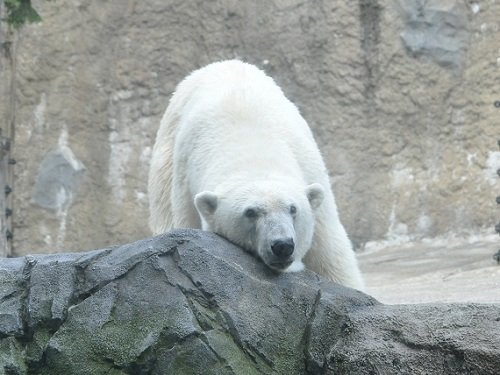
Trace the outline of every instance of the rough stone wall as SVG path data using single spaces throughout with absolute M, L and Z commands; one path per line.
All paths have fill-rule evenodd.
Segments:
M 149 156 L 160 117 L 177 82 L 192 70 L 215 60 L 238 57 L 260 66 L 276 79 L 290 99 L 296 103 L 311 126 L 329 167 L 343 223 L 357 246 L 373 240 L 428 237 L 452 233 L 474 233 L 495 224 L 495 170 L 500 167 L 500 155 L 496 147 L 500 109 L 494 107 L 494 101 L 500 99 L 500 2 L 484 1 L 360 0 L 356 2 L 287 0 L 245 1 L 76 0 L 72 1 L 33 1 L 44 22 L 26 27 L 16 36 L 17 76 L 16 142 L 15 229 L 15 253 L 89 249 L 135 240 L 148 235 L 146 182 Z M 3 124 L 9 115 L 9 66 L 0 64 L 0 118 Z

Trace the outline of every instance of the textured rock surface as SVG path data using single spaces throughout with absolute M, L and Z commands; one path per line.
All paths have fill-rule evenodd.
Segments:
M 71 204 L 73 194 L 76 194 L 84 171 L 84 166 L 74 156 L 70 149 L 66 147 L 62 147 L 48 153 L 41 164 L 33 192 L 33 202 L 44 208 L 56 211 L 60 211 Z
M 15 190 L 15 247 L 17 254 L 98 248 L 148 236 L 146 182 L 149 155 L 158 124 L 175 84 L 192 70 L 218 59 L 240 57 L 265 69 L 280 84 L 311 124 L 330 170 L 342 218 L 352 239 L 358 245 L 378 239 L 431 237 L 445 233 L 472 232 L 495 225 L 495 171 L 500 165 L 500 154 L 496 148 L 499 109 L 492 104 L 500 99 L 499 64 L 499 29 L 500 1 L 409 0 L 309 1 L 165 1 L 77 0 L 70 2 L 34 2 L 44 21 L 24 28 L 15 41 L 18 74 L 15 153 L 17 160 Z M 38 174 L 43 159 L 67 137 L 66 145 L 86 168 L 79 187 L 63 210 L 46 210 L 33 195 L 33 187 L 45 177 Z M 9 104 L 9 67 L 3 55 L 0 62 L 0 116 L 3 124 L 11 116 Z
M 116 248 L 83 253 L 30 256 L 5 260 L 0 265 L 0 374 L 302 374 L 461 374 L 497 374 L 500 367 L 500 305 L 455 304 L 386 306 L 362 293 L 327 282 L 308 271 L 296 274 L 275 274 L 259 261 L 215 235 L 196 231 L 177 231 L 172 233 Z

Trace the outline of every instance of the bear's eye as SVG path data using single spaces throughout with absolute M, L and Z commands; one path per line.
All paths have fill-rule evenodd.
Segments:
M 289 209 L 291 214 L 294 215 L 296 214 L 297 210 L 296 206 L 295 205 L 291 205 Z
M 250 219 L 255 219 L 257 216 L 257 211 L 255 209 L 251 208 L 247 208 L 244 212 L 245 217 L 246 217 Z

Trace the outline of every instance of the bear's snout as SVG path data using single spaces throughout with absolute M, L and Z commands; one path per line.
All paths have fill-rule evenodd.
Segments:
M 281 239 L 273 241 L 271 245 L 271 249 L 275 256 L 279 258 L 280 259 L 284 260 L 290 257 L 292 254 L 294 250 L 294 243 L 293 238 L 289 238 L 285 239 Z

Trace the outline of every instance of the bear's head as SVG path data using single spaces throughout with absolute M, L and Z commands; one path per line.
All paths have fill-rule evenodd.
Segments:
M 204 191 L 195 196 L 194 203 L 201 219 L 203 229 L 214 232 L 260 257 L 266 265 L 276 270 L 283 271 L 290 269 L 299 270 L 302 265 L 301 260 L 310 247 L 313 239 L 315 216 L 315 211 L 322 203 L 324 196 L 324 189 L 318 182 L 305 187 L 294 188 L 289 184 L 274 182 L 262 182 L 258 183 L 236 185 L 217 192 Z

